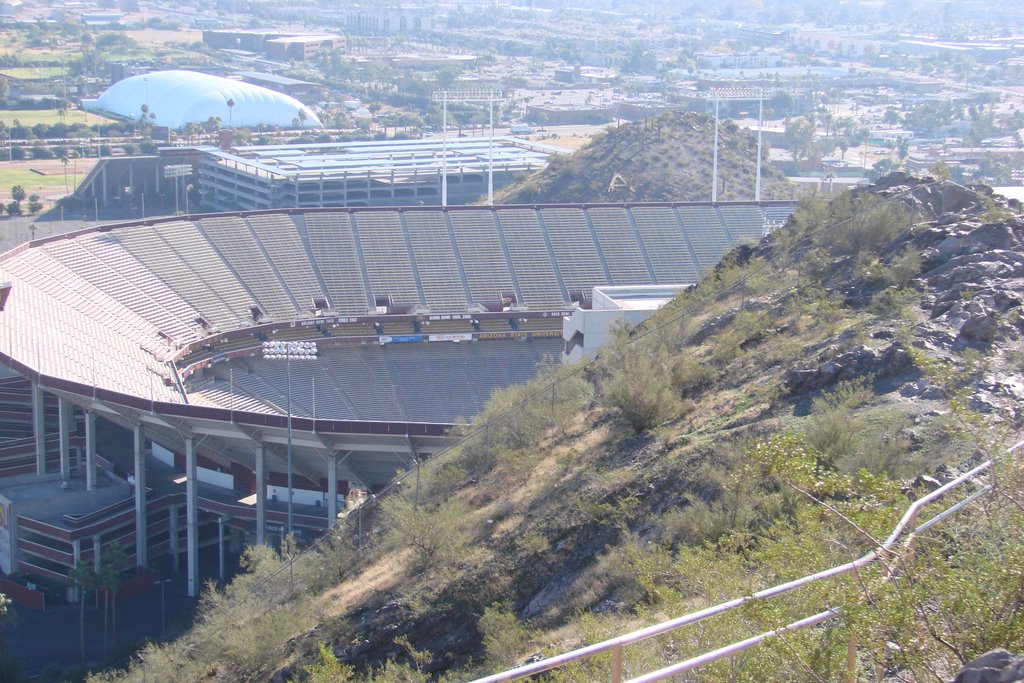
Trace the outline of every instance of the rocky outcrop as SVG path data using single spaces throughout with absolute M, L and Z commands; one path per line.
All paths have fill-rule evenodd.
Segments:
M 996 649 L 986 653 L 969 662 L 954 679 L 952 683 L 1024 683 L 1024 657 L 1014 655 L 1003 649 Z
M 868 376 L 879 378 L 890 378 L 898 376 L 912 368 L 911 357 L 901 342 L 897 341 L 882 349 L 875 349 L 862 344 L 842 351 L 836 346 L 828 347 L 818 355 L 814 364 L 809 366 L 789 369 L 783 376 L 783 385 L 789 393 L 794 394 L 821 389 L 837 382 Z

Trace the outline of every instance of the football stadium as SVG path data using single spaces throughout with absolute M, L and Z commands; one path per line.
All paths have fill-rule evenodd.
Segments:
M 349 504 L 382 488 L 394 475 L 450 444 L 452 427 L 472 420 L 494 390 L 531 379 L 543 363 L 558 362 L 564 352 L 563 319 L 590 306 L 593 288 L 695 284 L 734 246 L 757 240 L 793 210 L 789 202 L 721 203 L 293 209 L 175 217 L 104 226 L 27 243 L 0 257 L 0 476 L 0 570 L 61 587 L 78 560 L 98 561 L 105 549 L 117 541 L 140 568 L 165 555 L 187 564 L 190 594 L 198 593 L 198 548 L 277 541 L 288 530 L 313 535 L 329 527 Z

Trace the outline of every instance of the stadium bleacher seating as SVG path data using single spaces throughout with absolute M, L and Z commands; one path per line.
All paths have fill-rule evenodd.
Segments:
M 491 303 L 499 301 L 503 293 L 514 292 L 514 287 L 507 260 L 494 221 L 493 212 L 487 209 L 451 211 L 448 213 L 454 233 L 473 303 Z
M 465 312 L 468 307 L 466 292 L 444 213 L 435 211 L 404 211 L 403 215 L 406 230 L 411 242 L 426 305 L 431 313 Z
M 703 272 L 708 274 L 720 260 L 722 255 L 730 246 L 728 239 L 724 231 L 718 214 L 712 206 L 681 206 L 676 208 L 683 226 L 690 238 L 690 242 Z
M 734 241 L 751 243 L 756 242 L 764 236 L 765 215 L 759 207 L 751 205 L 739 205 L 721 204 L 718 208 L 723 220 L 727 226 Z
M 495 213 L 504 238 L 523 299 L 520 303 L 530 308 L 541 310 L 545 308 L 562 308 L 567 301 L 567 296 L 562 290 L 559 279 L 553 266 L 553 259 L 540 225 L 535 209 L 499 209 Z
M 305 215 L 305 229 L 310 243 L 313 260 L 323 279 L 335 311 L 345 315 L 365 315 L 369 309 L 369 302 L 347 212 L 310 212 Z
M 576 208 L 543 208 L 539 213 L 549 239 L 565 287 L 569 292 L 589 289 L 595 286 L 610 284 L 599 256 L 584 210 Z
M 413 306 L 421 303 L 399 214 L 395 211 L 370 211 L 354 213 L 356 230 L 360 241 L 362 257 L 369 277 L 371 290 L 374 297 L 389 297 L 393 304 L 399 306 Z
M 202 218 L 198 223 L 202 231 L 219 253 L 222 258 L 257 301 L 261 311 L 276 320 L 294 319 L 299 313 L 295 302 L 280 281 L 276 269 L 272 267 L 259 242 L 254 236 L 243 219 L 235 216 Z
M 639 234 L 643 242 L 658 284 L 667 284 L 697 282 L 700 278 L 700 272 L 693 262 L 673 209 L 669 207 L 632 207 L 630 211 Z
M 284 283 L 297 303 L 300 311 L 307 312 L 311 309 L 315 299 L 327 299 L 327 295 L 320 285 L 315 273 L 305 245 L 295 223 L 290 216 L 281 214 L 248 215 L 247 220 L 255 237 L 262 245 Z
M 261 339 L 341 339 L 345 337 L 556 331 L 561 318 L 532 318 L 533 312 L 561 310 L 596 285 L 692 284 L 711 269 L 731 246 L 759 237 L 766 223 L 780 224 L 793 209 L 785 203 L 676 204 L 672 205 L 598 205 L 543 207 L 478 207 L 379 209 L 321 209 L 178 218 L 108 227 L 52 240 L 4 259 L 1 268 L 18 293 L 7 304 L 25 317 L 24 332 L 9 340 L 7 350 L 58 376 L 142 396 L 182 401 L 167 363 L 172 358 L 183 367 L 216 360 L 196 381 L 205 381 L 214 370 L 219 379 L 201 390 L 208 404 L 224 403 L 222 367 L 239 366 L 235 387 L 263 405 L 280 407 L 284 398 L 273 386 L 283 370 L 256 358 L 225 360 L 227 352 L 259 347 Z M 328 380 L 316 389 L 318 410 L 358 419 L 425 415 L 436 407 L 434 366 L 464 379 L 463 398 L 452 401 L 463 417 L 495 388 L 516 375 L 480 344 L 440 344 L 425 351 L 430 344 L 331 347 Z M 395 313 L 480 315 L 481 303 L 492 310 L 509 309 L 501 319 L 426 320 L 334 322 L 339 318 Z M 268 325 L 247 336 L 203 342 L 209 335 Z M 418 399 L 404 404 L 400 387 L 411 377 Z M 312 395 L 296 401 L 296 415 L 312 411 Z M 425 369 L 413 366 L 417 351 L 417 346 Z M 448 367 L 440 359 L 450 353 L 454 359 Z M 47 333 L 58 326 L 62 335 Z
M 618 286 L 631 285 L 645 285 L 654 284 L 630 223 L 629 217 L 625 209 L 620 207 L 591 207 L 588 213 L 612 277 L 612 285 Z

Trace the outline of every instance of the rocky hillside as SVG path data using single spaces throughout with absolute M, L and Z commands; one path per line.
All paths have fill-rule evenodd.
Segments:
M 995 491 L 945 524 L 918 536 L 912 554 L 902 550 L 851 579 L 790 595 L 768 607 L 746 610 L 628 649 L 624 672 L 630 677 L 832 606 L 843 613 L 835 626 L 806 631 L 709 670 L 707 680 L 841 680 L 851 638 L 860 644 L 858 666 L 865 680 L 950 681 L 965 663 L 993 648 L 1024 649 L 1024 464 L 1003 454 L 1024 427 L 1024 231 L 1017 203 L 937 181 L 891 176 L 876 186 L 830 202 L 807 201 L 790 222 L 756 247 L 733 251 L 709 279 L 669 304 L 641 328 L 622 332 L 594 363 L 557 368 L 530 384 L 499 393 L 460 446 L 441 456 L 290 567 L 268 550 L 249 551 L 248 572 L 223 591 L 209 592 L 194 630 L 171 644 L 142 651 L 145 664 L 109 676 L 134 680 L 465 680 L 726 600 L 857 557 L 887 535 L 909 501 L 967 464 L 996 455 Z M 607 676 L 607 660 L 570 666 L 553 680 L 589 681 Z
M 554 158 L 545 169 L 496 193 L 495 202 L 505 204 L 607 202 L 698 201 L 711 199 L 714 123 L 711 116 L 688 113 L 667 113 L 657 118 L 609 129 L 572 155 Z M 719 160 L 719 199 L 723 201 L 751 200 L 755 180 L 756 136 L 730 122 L 720 125 Z M 776 169 L 766 162 L 762 168 L 762 199 L 792 199 L 798 190 Z

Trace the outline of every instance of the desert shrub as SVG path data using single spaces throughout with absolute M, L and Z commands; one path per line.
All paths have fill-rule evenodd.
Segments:
M 672 364 L 671 369 L 672 383 L 676 390 L 684 397 L 696 395 L 711 384 L 714 377 L 714 370 L 707 365 L 686 354 L 680 354 Z
M 819 242 L 829 247 L 834 253 L 858 257 L 886 246 L 910 226 L 912 214 L 903 206 L 886 200 L 870 193 L 862 193 L 855 198 L 850 195 L 843 195 L 830 205 L 830 223 L 832 227 L 819 234 Z
M 483 636 L 482 640 L 486 654 L 488 667 L 498 669 L 511 666 L 523 655 L 532 642 L 534 635 L 532 631 L 520 621 L 508 604 L 495 604 L 486 608 L 478 623 L 478 628 Z
M 866 378 L 840 383 L 834 390 L 825 393 L 812 401 L 811 418 L 805 432 L 806 443 L 823 456 L 819 464 L 831 467 L 835 466 L 836 461 L 852 455 L 858 447 L 863 436 L 861 424 L 854 418 L 853 411 L 871 400 L 873 394 Z
M 879 316 L 899 320 L 912 320 L 915 308 L 920 300 L 920 294 L 912 288 L 901 289 L 893 286 L 880 291 L 872 297 L 869 308 L 871 312 Z
M 605 405 L 616 410 L 635 433 L 642 433 L 677 415 L 680 408 L 679 399 L 672 386 L 668 352 L 661 351 L 650 354 L 633 353 L 624 357 L 621 366 L 613 370 L 602 384 L 602 399 Z
M 883 276 L 885 282 L 900 289 L 906 288 L 912 279 L 920 273 L 922 265 L 921 255 L 916 249 L 908 248 L 891 260 L 889 266 L 884 269 Z
M 391 549 L 408 548 L 413 550 L 421 567 L 435 569 L 449 567 L 467 558 L 469 546 L 474 539 L 473 528 L 473 516 L 467 503 L 456 497 L 446 501 L 417 503 L 413 492 L 404 490 L 389 497 L 382 503 L 381 516 L 385 527 L 384 546 Z
M 494 392 L 474 424 L 477 432 L 461 446 L 460 466 L 478 472 L 486 471 L 495 464 L 497 451 L 526 451 L 534 447 L 549 430 L 562 426 L 592 399 L 594 389 L 574 365 L 552 365 L 543 369 L 535 379 L 526 384 L 512 386 Z
M 318 662 L 305 667 L 306 676 L 305 681 L 309 683 L 345 683 L 352 680 L 354 676 L 354 671 L 352 667 L 340 662 L 331 647 L 323 643 L 318 643 Z

